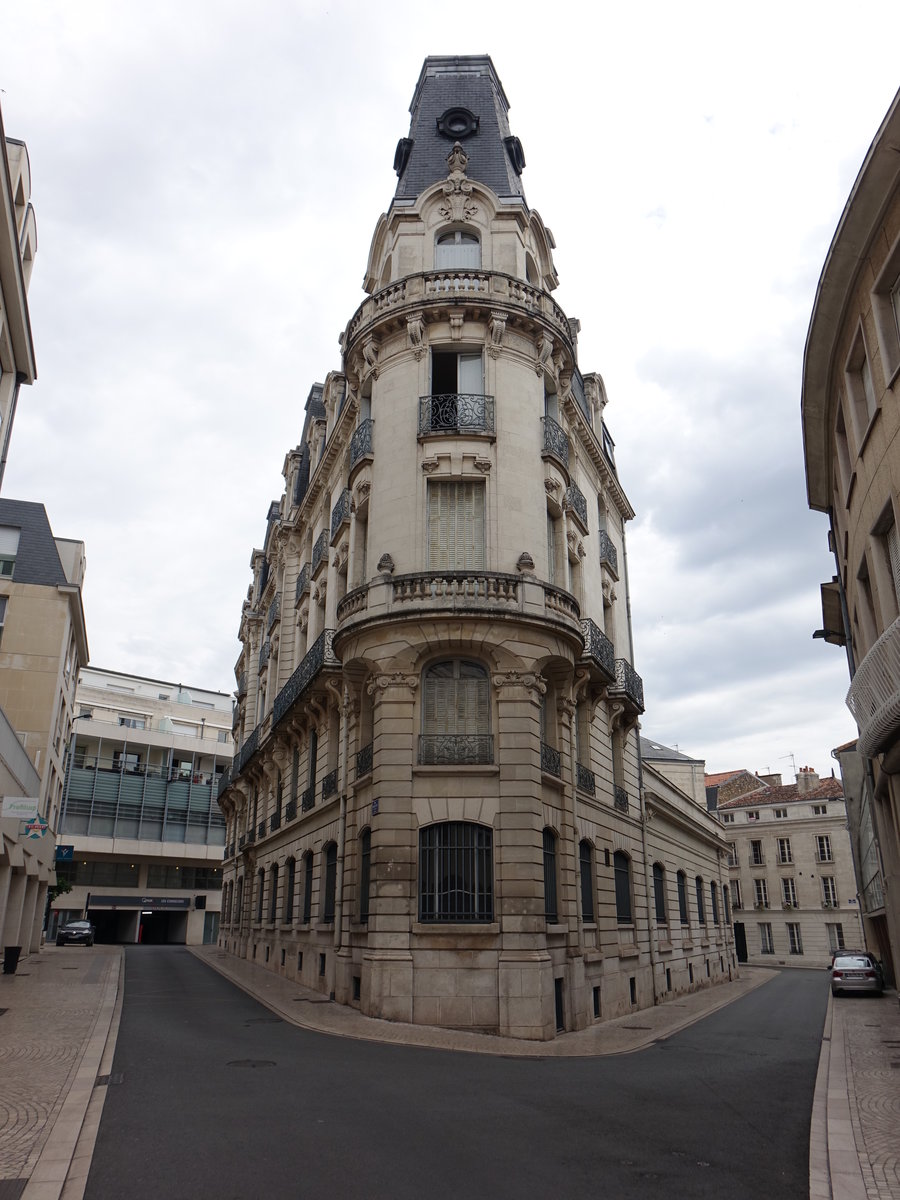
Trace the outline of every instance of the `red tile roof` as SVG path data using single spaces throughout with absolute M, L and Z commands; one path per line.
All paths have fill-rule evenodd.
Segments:
M 719 810 L 725 810 L 741 808 L 752 808 L 803 801 L 817 801 L 843 798 L 843 788 L 840 780 L 830 777 L 820 781 L 818 785 L 804 794 L 799 796 L 797 784 L 766 787 L 757 791 L 743 795 L 719 805 Z
M 749 774 L 744 767 L 740 769 L 727 771 L 714 774 L 706 774 L 704 777 L 706 786 L 716 786 L 734 777 L 745 773 Z

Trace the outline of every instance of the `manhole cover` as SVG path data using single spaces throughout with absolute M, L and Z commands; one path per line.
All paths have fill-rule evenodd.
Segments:
M 226 1063 L 227 1066 L 242 1068 L 256 1069 L 270 1067 L 274 1067 L 276 1063 L 270 1060 L 233 1060 Z

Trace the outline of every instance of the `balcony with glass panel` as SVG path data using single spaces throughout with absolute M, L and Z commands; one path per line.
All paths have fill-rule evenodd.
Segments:
M 419 397 L 418 436 L 423 437 L 442 435 L 493 435 L 495 431 L 494 397 L 480 394 L 446 393 Z

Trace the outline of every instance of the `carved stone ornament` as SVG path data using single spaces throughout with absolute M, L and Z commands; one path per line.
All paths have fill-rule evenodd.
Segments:
M 500 311 L 493 311 L 490 316 L 489 327 L 489 339 L 488 352 L 495 360 L 499 355 L 505 332 L 508 315 Z
M 494 686 L 497 690 L 508 687 L 520 687 L 531 693 L 532 702 L 540 703 L 541 698 L 546 694 L 547 688 L 546 682 L 539 674 L 532 672 L 507 671 L 495 673 L 492 678 Z
M 544 482 L 545 491 L 550 495 L 555 497 L 561 486 L 559 481 L 553 478 L 545 477 Z
M 327 580 L 323 579 L 315 586 L 314 597 L 315 601 L 321 606 L 325 605 L 327 590 Z
M 464 320 L 463 314 L 451 314 L 449 320 L 451 336 L 451 340 L 458 341 L 462 339 Z
M 577 547 L 576 549 L 579 559 L 584 559 L 586 556 L 586 551 L 584 545 L 582 541 L 578 541 Z
M 615 601 L 617 597 L 615 588 L 609 580 L 604 579 L 601 586 L 604 603 L 610 607 Z
M 409 347 L 413 350 L 415 359 L 420 360 L 426 349 L 426 326 L 421 312 L 416 312 L 407 317 L 407 334 Z
M 524 550 L 520 555 L 515 566 L 520 573 L 534 572 L 535 568 L 535 563 L 532 555 L 528 552 Z
M 371 489 L 371 481 L 367 479 L 360 479 L 354 486 L 353 492 L 355 505 L 358 509 L 368 499 Z
M 418 675 L 397 671 L 390 673 L 378 674 L 368 681 L 366 685 L 367 693 L 371 696 L 377 691 L 384 691 L 393 687 L 404 687 L 411 691 L 415 691 L 418 686 L 419 680 Z
M 488 458 L 480 457 L 476 457 L 473 464 L 476 470 L 483 474 L 486 474 L 490 472 L 492 468 L 492 461 Z
M 557 711 L 561 717 L 570 721 L 575 715 L 577 708 L 576 702 L 571 697 L 560 697 L 557 701 Z
M 374 378 L 378 378 L 378 371 L 377 364 L 378 360 L 379 346 L 376 339 L 369 337 L 364 343 L 362 349 L 363 356 L 367 367 L 367 372 L 372 374 Z
M 435 455 L 422 460 L 422 469 L 426 474 L 430 474 L 438 469 L 440 464 L 438 459 Z
M 439 213 L 446 220 L 458 222 L 471 220 L 478 210 L 478 206 L 471 200 L 472 184 L 465 177 L 468 162 L 468 158 L 461 144 L 457 140 L 446 160 L 450 169 L 447 180 L 442 187 L 446 202 L 440 206 Z
M 535 361 L 535 372 L 539 375 L 544 372 L 551 358 L 553 350 L 553 340 L 547 334 L 542 333 L 535 343 L 536 360 Z
M 577 535 L 575 531 L 569 528 L 566 535 L 567 542 L 570 549 L 575 553 L 577 541 Z
M 388 553 L 384 553 L 380 558 L 377 565 L 377 570 L 382 573 L 392 574 L 395 569 L 395 565 L 391 555 Z

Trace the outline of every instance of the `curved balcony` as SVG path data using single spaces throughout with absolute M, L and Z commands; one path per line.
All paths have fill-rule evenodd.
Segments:
M 418 437 L 446 435 L 493 435 L 495 431 L 495 420 L 494 397 L 480 394 L 447 393 L 419 397 Z
M 542 419 L 543 425 L 543 455 L 553 457 L 568 471 L 570 450 L 568 436 L 562 426 L 553 418 L 545 415 Z
M 900 617 L 884 631 L 861 661 L 853 677 L 846 701 L 859 729 L 859 751 L 870 758 L 889 749 L 900 736 Z
M 486 572 L 417 572 L 377 581 L 355 589 L 344 596 L 337 607 L 338 628 L 351 621 L 381 617 L 392 617 L 443 612 L 489 613 L 494 616 L 509 614 L 545 620 L 561 620 L 580 634 L 581 620 L 578 602 L 568 591 L 514 574 Z
M 342 340 L 345 354 L 356 340 L 385 317 L 395 318 L 406 310 L 411 311 L 425 303 L 462 300 L 475 307 L 483 307 L 488 311 L 499 306 L 546 322 L 570 344 L 572 335 L 568 318 L 550 294 L 514 276 L 478 269 L 457 268 L 425 272 L 407 276 L 379 290 L 361 304 L 347 325 Z

